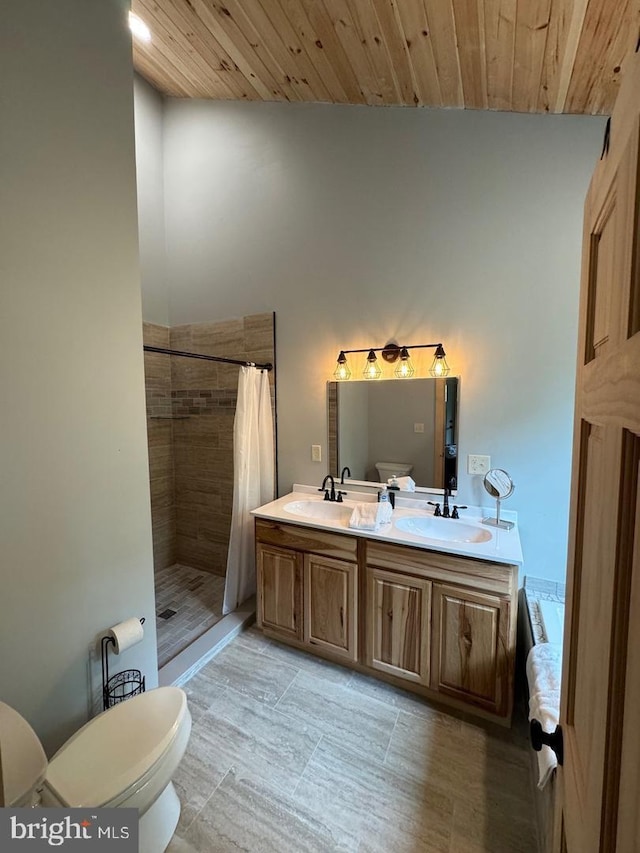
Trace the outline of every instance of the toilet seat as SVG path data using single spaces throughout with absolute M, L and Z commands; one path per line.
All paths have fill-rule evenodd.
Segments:
M 70 807 L 115 807 L 132 799 L 131 806 L 150 805 L 163 788 L 153 784 L 163 763 L 178 765 L 190 733 L 190 717 L 184 692 L 177 687 L 162 687 L 135 697 L 92 719 L 69 739 L 50 761 L 43 787 L 43 800 L 50 798 Z M 170 768 L 163 785 L 172 773 Z M 133 802 L 138 794 L 140 802 Z

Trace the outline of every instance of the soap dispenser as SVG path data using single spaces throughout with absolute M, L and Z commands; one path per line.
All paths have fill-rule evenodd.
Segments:
M 382 503 L 390 503 L 392 508 L 395 508 L 395 496 L 394 492 L 389 490 L 390 489 L 386 486 L 378 492 L 378 501 Z

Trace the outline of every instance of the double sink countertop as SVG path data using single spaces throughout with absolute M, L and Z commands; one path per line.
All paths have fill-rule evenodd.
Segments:
M 376 531 L 350 527 L 349 522 L 355 503 L 376 502 L 378 496 L 371 492 L 350 491 L 347 484 L 341 488 L 348 491 L 342 503 L 325 501 L 316 487 L 295 484 L 292 492 L 252 511 L 253 515 L 258 518 L 308 527 L 395 544 L 407 545 L 428 550 L 503 563 L 522 565 L 523 559 L 515 512 L 503 512 L 502 517 L 516 524 L 510 531 L 482 524 L 482 517 L 495 517 L 495 508 L 470 507 L 460 511 L 460 519 L 447 519 L 434 516 L 434 508 L 427 503 L 427 497 L 442 503 L 442 495 L 429 495 L 425 498 L 407 497 L 408 492 L 397 496 L 391 523 L 383 525 Z M 450 506 L 454 506 L 454 500 L 450 498 Z

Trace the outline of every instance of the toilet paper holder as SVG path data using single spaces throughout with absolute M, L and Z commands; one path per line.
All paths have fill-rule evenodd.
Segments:
M 124 670 L 109 677 L 108 652 L 109 645 L 116 646 L 116 641 L 111 634 L 101 637 L 102 682 L 103 688 L 103 711 L 107 709 L 145 691 L 145 679 L 140 670 L 134 669 Z M 140 617 L 140 624 L 144 624 L 146 618 Z

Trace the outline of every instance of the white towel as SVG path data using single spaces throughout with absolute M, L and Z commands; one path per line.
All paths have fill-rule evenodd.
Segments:
M 534 646 L 529 653 L 526 664 L 526 670 L 529 687 L 529 719 L 537 719 L 541 724 L 544 731 L 550 733 L 554 731 L 559 721 L 560 691 L 562 660 L 562 645 L 553 643 L 539 643 Z M 537 785 L 539 789 L 544 788 L 557 764 L 556 755 L 550 747 L 544 745 L 538 755 L 539 776 Z
M 393 486 L 397 486 L 400 490 L 412 492 L 415 491 L 416 485 L 415 481 L 409 476 L 403 476 L 399 477 L 393 477 L 388 479 L 388 485 Z
M 387 502 L 373 503 L 375 502 L 364 502 L 355 504 L 349 523 L 350 528 L 373 530 L 378 530 L 381 525 L 391 522 L 392 510 L 391 505 Z

